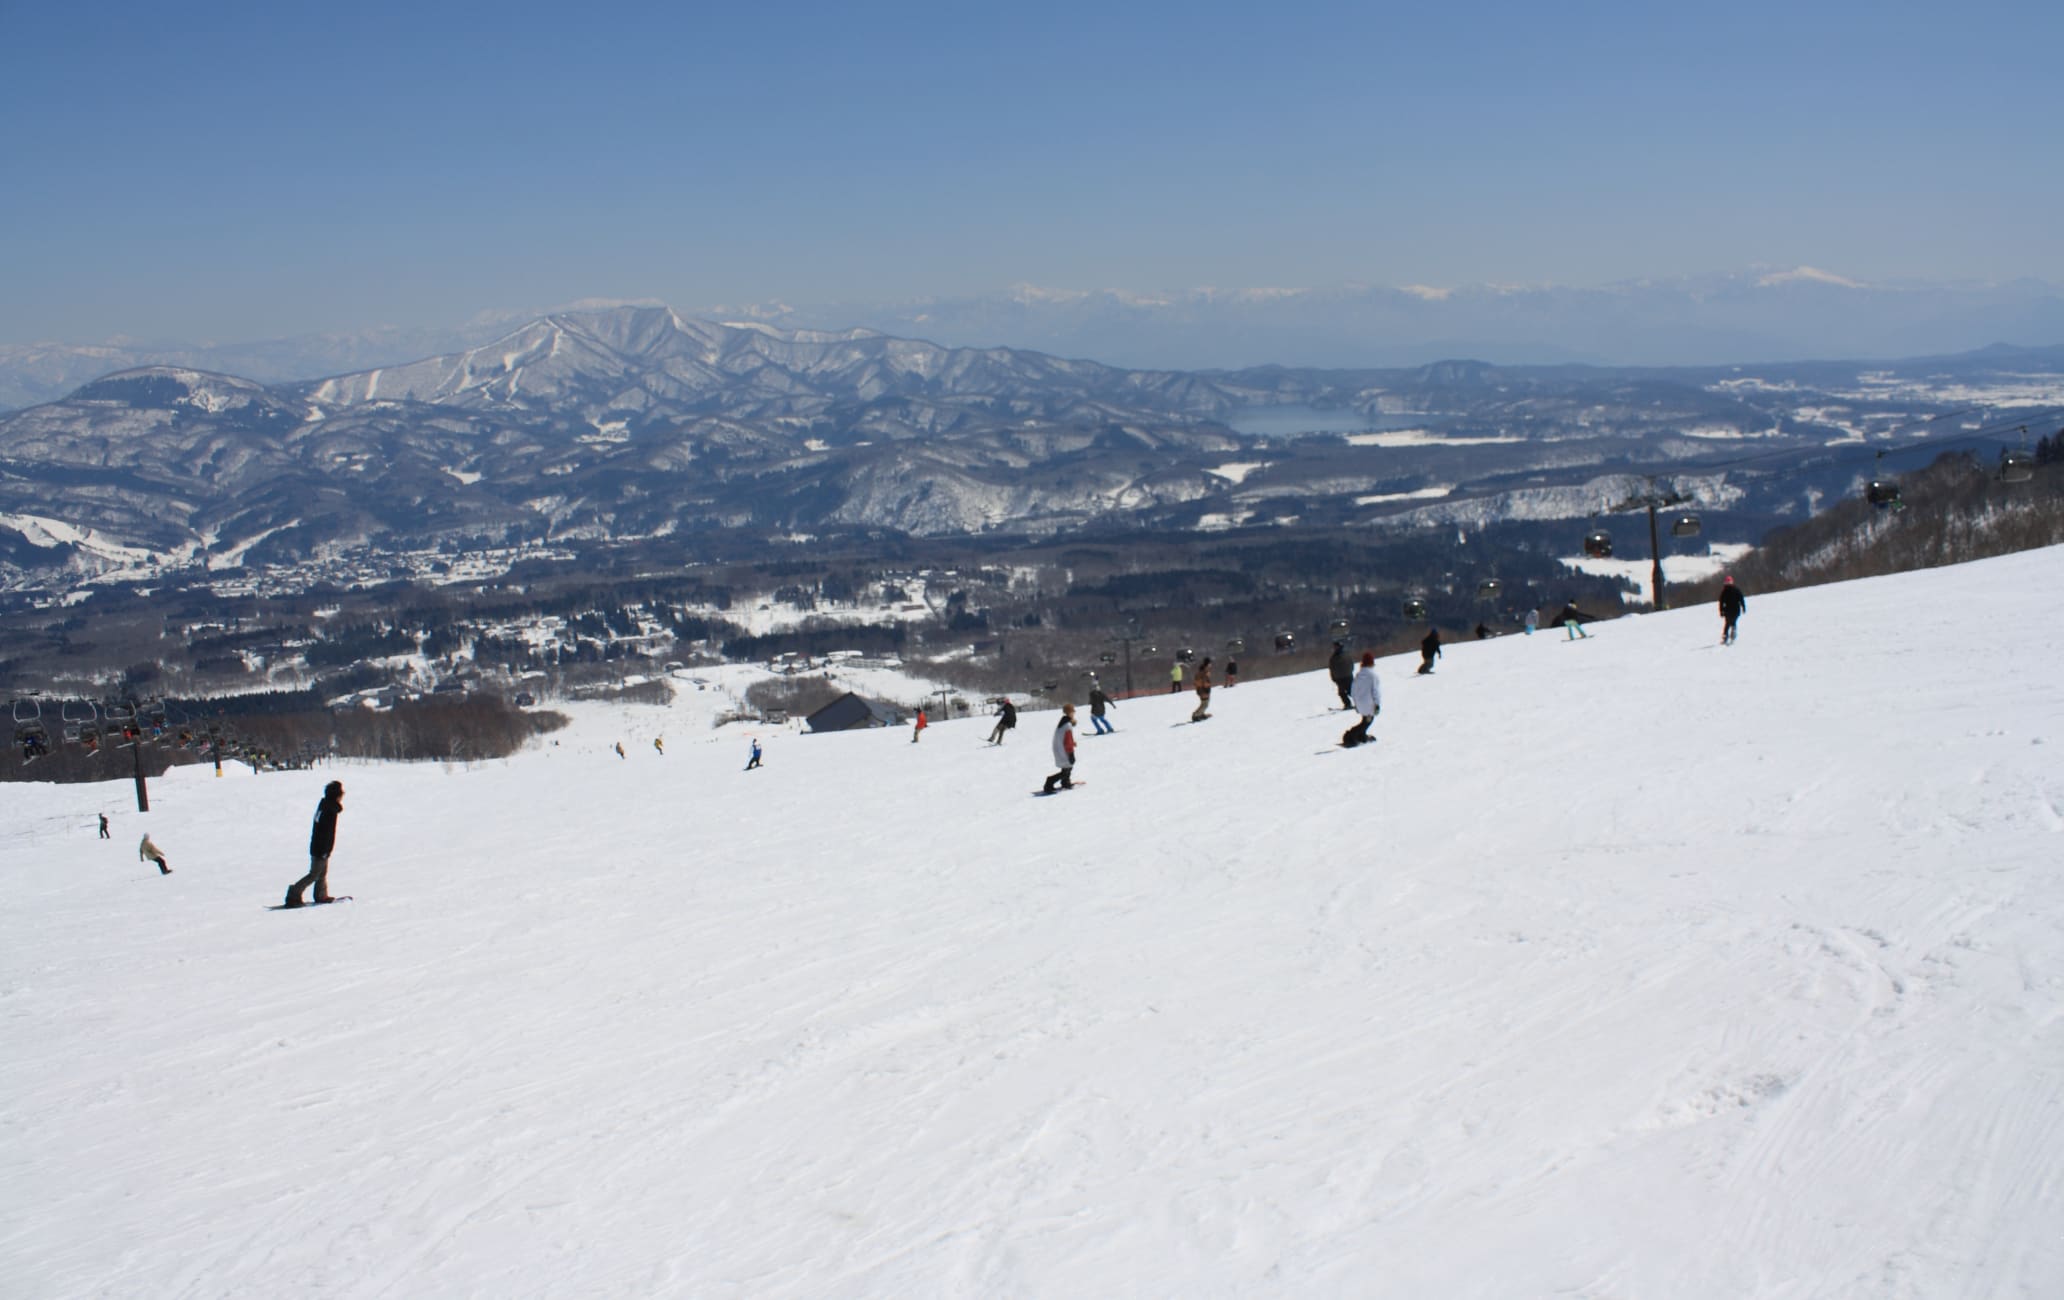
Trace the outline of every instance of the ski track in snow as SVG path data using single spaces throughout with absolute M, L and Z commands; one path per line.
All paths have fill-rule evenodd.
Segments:
M 1599 622 L 1582 653 L 1554 633 L 1449 645 L 1438 677 L 1408 681 L 1415 656 L 1387 658 L 1378 745 L 1343 754 L 1323 673 L 1219 689 L 1210 728 L 1184 726 L 1191 694 L 1123 700 L 1110 737 L 1081 736 L 1083 792 L 1039 801 L 1053 712 L 1027 712 L 1005 746 L 987 747 L 988 718 L 821 738 L 762 729 L 767 767 L 746 774 L 744 730 L 697 735 L 686 711 L 579 705 L 560 743 L 479 767 L 369 765 L 261 776 L 188 767 L 152 783 L 153 813 L 135 814 L 129 786 L 0 785 L 0 1289 L 23 1296 L 1235 1296 L 1927 1297 L 2064 1294 L 2064 701 L 2053 662 L 2064 633 L 2064 550 L 1752 599 L 1738 646 L 1721 651 L 1710 608 Z M 332 881 L 355 902 L 288 915 L 264 910 L 304 868 L 307 819 L 332 775 L 348 786 Z M 144 828 L 171 854 L 170 878 L 135 861 Z

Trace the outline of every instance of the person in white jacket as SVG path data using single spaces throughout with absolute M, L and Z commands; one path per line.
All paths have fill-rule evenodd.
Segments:
M 1045 780 L 1043 793 L 1053 793 L 1057 785 L 1063 789 L 1073 788 L 1072 771 L 1076 757 L 1075 710 L 1072 704 L 1063 705 L 1062 715 L 1053 735 L 1052 750 L 1058 769 Z
M 1374 651 L 1365 651 L 1361 658 L 1360 666 L 1353 679 L 1349 691 L 1350 701 L 1360 716 L 1356 725 L 1343 734 L 1341 744 L 1349 748 L 1373 740 L 1368 733 L 1373 719 L 1380 711 L 1380 685 L 1374 666 Z
M 162 874 L 171 874 L 171 869 L 164 854 L 146 833 L 142 838 L 139 847 L 139 860 L 155 863 Z

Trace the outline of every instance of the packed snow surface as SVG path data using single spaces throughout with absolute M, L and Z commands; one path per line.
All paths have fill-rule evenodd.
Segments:
M 364 765 L 268 777 L 188 768 L 151 784 L 152 812 L 135 814 L 128 786 L 0 785 L 0 1275 L 10 1296 L 874 1296 L 1920 1297 L 2064 1295 L 2064 624 L 2064 549 L 1891 578 L 1751 598 L 1738 645 L 1721 649 L 1710 607 L 1451 646 L 1432 677 L 1387 658 L 1376 746 L 1341 751 L 1333 690 L 1317 672 L 1221 688 L 1201 725 L 1186 694 L 1122 701 L 1110 737 L 1083 736 L 1080 790 L 1038 799 L 1055 713 L 1029 711 L 1000 748 L 981 717 L 908 731 L 771 737 L 758 772 L 736 727 L 649 744 L 669 713 L 594 706 L 554 745 L 479 767 Z M 347 784 L 328 909 L 266 911 L 304 866 L 307 821 L 332 776 Z M 170 877 L 135 860 L 144 830 L 170 855 Z

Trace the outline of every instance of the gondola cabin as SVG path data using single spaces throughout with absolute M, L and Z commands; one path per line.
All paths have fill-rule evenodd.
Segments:
M 1865 490 L 1865 498 L 1871 506 L 1882 509 L 1895 507 L 1901 505 L 1901 490 L 1896 480 L 1886 479 L 1874 479 L 1867 484 Z
M 1701 531 L 1701 522 L 1697 514 L 1683 514 L 1674 517 L 1669 528 L 1673 537 L 1697 537 Z
M 1498 599 L 1503 593 L 1503 585 L 1500 579 L 1491 578 L 1481 581 L 1477 588 L 1477 598 L 1488 601 Z
M 1226 651 L 1229 656 L 1237 656 L 1245 652 L 1245 644 L 1242 638 L 1232 638 L 1226 644 Z
M 1599 529 L 1586 534 L 1583 545 L 1586 554 L 1593 558 L 1610 558 L 1613 552 L 1612 541 L 1609 532 Z
M 1277 653 L 1289 653 L 1295 649 L 1295 634 L 1286 631 L 1278 634 L 1274 638 L 1274 648 Z
M 1405 599 L 1402 605 L 1402 614 L 1406 619 L 1414 621 L 1425 621 L 1428 616 L 1427 604 L 1423 598 L 1413 596 Z
M 1342 618 L 1335 618 L 1329 625 L 1329 636 L 1335 640 L 1344 640 L 1350 635 L 1350 623 L 1348 619 Z
M 2034 477 L 2035 459 L 2030 452 L 2016 450 L 2003 451 L 1999 472 L 2000 481 L 2008 483 L 2017 483 L 2030 481 Z

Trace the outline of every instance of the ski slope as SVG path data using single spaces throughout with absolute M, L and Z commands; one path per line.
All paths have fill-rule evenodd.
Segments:
M 1123 701 L 1112 737 L 1082 736 L 1081 790 L 1039 800 L 1054 712 L 1027 712 L 1005 746 L 986 747 L 987 718 L 832 737 L 775 736 L 750 774 L 743 731 L 693 734 L 662 710 L 586 712 L 559 743 L 477 768 L 367 765 L 267 776 L 181 768 L 136 815 L 128 786 L 0 785 L 0 1283 L 7 1296 L 1472 1297 L 1979 1297 L 2064 1295 L 2064 601 L 2064 549 L 1750 600 L 1738 645 L 1723 650 L 1704 607 L 1449 648 L 1431 678 L 1385 659 L 1378 745 L 1346 752 L 1323 673 L 1220 689 L 1210 722 L 1187 725 L 1191 695 Z M 355 902 L 296 913 L 266 911 L 304 868 L 308 819 L 331 776 L 348 786 L 331 881 Z M 135 860 L 144 829 L 170 854 L 168 878 Z

